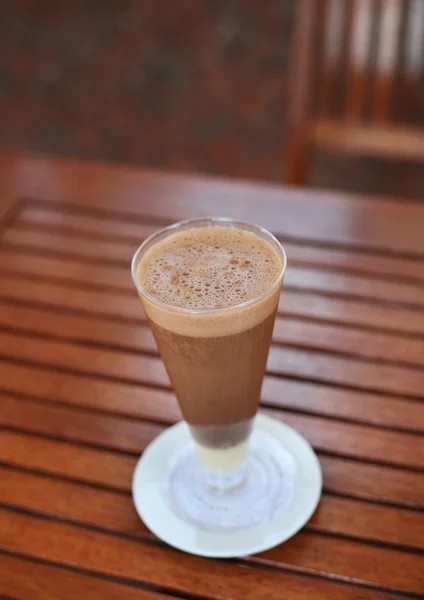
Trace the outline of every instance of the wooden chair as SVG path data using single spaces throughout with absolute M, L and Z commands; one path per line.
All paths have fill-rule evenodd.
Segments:
M 419 87 L 424 61 L 424 0 L 296 0 L 297 11 L 292 51 L 292 67 L 290 87 L 291 98 L 288 119 L 288 132 L 286 148 L 286 180 L 290 183 L 299 184 L 304 182 L 307 174 L 309 150 L 313 147 L 321 147 L 347 153 L 424 161 L 424 128 L 418 128 L 416 119 L 419 114 Z

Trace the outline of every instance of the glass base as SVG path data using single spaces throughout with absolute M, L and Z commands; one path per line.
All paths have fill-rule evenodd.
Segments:
M 187 443 L 178 450 L 170 462 L 165 483 L 165 494 L 170 507 L 178 517 L 205 530 L 211 531 L 232 531 L 250 527 L 274 517 L 276 513 L 288 507 L 292 501 L 296 471 L 296 463 L 292 455 L 272 436 L 262 431 L 254 431 L 250 440 L 250 453 L 244 465 L 236 471 L 218 475 L 205 469 L 198 458 L 193 443 Z

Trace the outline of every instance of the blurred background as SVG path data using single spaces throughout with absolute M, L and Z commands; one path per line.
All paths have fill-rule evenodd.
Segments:
M 0 2 L 0 151 L 26 151 L 184 170 L 216 175 L 282 182 L 286 179 L 285 145 L 287 141 L 291 94 L 290 71 L 297 0 L 101 0 L 74 0 L 68 3 L 51 0 L 20 0 L 16 2 Z M 391 160 L 375 156 L 345 154 L 335 148 L 313 149 L 305 183 L 366 193 L 424 198 L 424 162 Z M 422 73 L 418 76 L 417 97 L 418 115 L 413 123 L 424 126 L 424 87 Z M 372 10 L 380 10 L 388 0 L 378 0 Z

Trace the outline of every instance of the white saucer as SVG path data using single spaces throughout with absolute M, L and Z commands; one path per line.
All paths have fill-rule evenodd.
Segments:
M 292 428 L 277 420 L 263 415 L 256 415 L 254 431 L 261 431 L 274 437 L 281 445 L 285 453 L 289 453 L 294 462 L 295 468 L 290 474 L 293 486 L 293 492 L 289 501 L 268 520 L 244 529 L 228 532 L 206 531 L 193 524 L 182 519 L 173 511 L 165 496 L 165 483 L 167 470 L 171 459 L 179 448 L 191 440 L 187 423 L 181 422 L 171 427 L 158 436 L 146 449 L 136 465 L 133 478 L 132 489 L 134 504 L 139 515 L 146 525 L 156 536 L 175 548 L 196 555 L 219 558 L 239 557 L 264 551 L 286 541 L 304 526 L 314 512 L 320 498 L 322 486 L 322 477 L 319 462 L 314 452 L 306 440 Z

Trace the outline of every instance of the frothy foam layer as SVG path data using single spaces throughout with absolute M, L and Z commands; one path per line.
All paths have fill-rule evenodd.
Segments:
M 258 235 L 237 226 L 204 226 L 200 225 L 171 234 L 154 244 L 140 257 L 135 273 L 139 283 L 149 296 L 139 291 L 139 295 L 148 318 L 156 325 L 176 334 L 193 337 L 215 337 L 226 336 L 248 330 L 260 324 L 277 309 L 282 281 L 280 277 L 284 267 L 282 254 L 270 243 Z M 277 280 L 280 284 L 271 289 Z M 181 308 L 194 311 L 185 312 Z
M 201 310 L 221 309 L 237 305 L 257 297 L 270 288 L 280 275 L 282 265 L 280 257 L 271 245 L 254 233 L 236 228 L 213 226 L 215 227 L 194 228 L 174 234 L 157 243 L 146 252 L 138 267 L 137 278 L 142 287 L 153 297 L 169 305 L 188 309 Z

